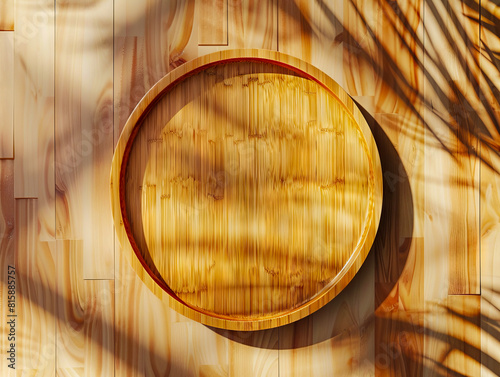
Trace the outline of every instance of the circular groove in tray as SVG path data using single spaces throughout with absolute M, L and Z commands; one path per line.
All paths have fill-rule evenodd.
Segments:
M 187 63 L 163 78 L 148 92 L 129 118 L 116 148 L 111 173 L 111 191 L 115 226 L 123 249 L 140 277 L 156 295 L 169 301 L 178 312 L 205 324 L 228 329 L 251 330 L 267 328 L 295 321 L 318 309 L 338 294 L 358 271 L 370 249 L 379 223 L 382 197 L 382 182 L 379 156 L 369 127 L 351 98 L 332 80 L 314 67 L 287 55 L 262 50 L 233 50 L 208 55 Z

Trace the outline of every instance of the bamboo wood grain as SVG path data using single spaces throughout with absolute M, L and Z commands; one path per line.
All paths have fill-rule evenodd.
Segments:
M 16 309 L 17 313 L 16 344 L 16 369 L 27 375 L 54 376 L 56 348 L 55 307 L 56 303 L 55 290 L 55 241 L 43 242 L 39 240 L 38 200 L 34 199 L 17 199 L 15 205 L 15 222 L 16 254 L 15 260 L 16 272 Z
M 7 30 L 11 31 L 14 30 L 14 2 L 10 0 L 1 0 L 0 3 L 0 30 Z
M 111 279 L 114 273 L 113 258 L 114 249 L 113 236 L 109 228 L 111 216 L 109 200 L 102 189 L 105 176 L 109 174 L 108 166 L 112 156 L 113 140 L 113 71 L 112 67 L 113 11 L 113 2 L 109 0 L 99 0 L 90 8 L 81 8 L 78 3 L 68 2 L 56 4 L 56 29 L 66 31 L 62 33 L 56 33 L 56 61 L 57 69 L 55 79 L 57 97 L 55 105 L 56 138 L 56 222 L 58 239 L 82 239 L 84 243 L 84 277 L 88 279 Z M 81 30 L 85 25 L 89 25 L 85 33 Z M 92 208 L 101 208 L 97 212 Z
M 198 45 L 228 45 L 228 0 L 201 0 L 199 9 L 200 15 L 198 26 Z
M 0 72 L 0 80 L 1 84 L 0 89 L 0 159 L 10 158 L 14 157 L 14 150 L 13 146 L 14 142 L 13 137 L 14 123 L 13 125 L 14 87 L 14 81 L 13 77 L 14 69 L 14 33 L 9 31 L 0 31 L 0 64 L 2 68 Z
M 69 241 L 57 240 L 57 265 L 58 271 L 56 279 L 57 305 L 57 360 L 56 371 L 57 375 L 100 376 L 109 376 L 114 374 L 114 283 L 110 280 L 83 280 L 83 241 Z
M 223 68 L 187 79 L 185 85 L 192 94 L 200 84 L 206 91 L 178 111 L 159 133 L 155 131 L 139 136 L 137 153 L 142 155 L 143 141 L 150 143 L 155 134 L 164 135 L 162 142 L 151 145 L 141 187 L 143 228 L 150 258 L 169 287 L 185 302 L 209 311 L 238 316 L 261 317 L 300 305 L 316 294 L 317 287 L 334 278 L 349 259 L 364 230 L 352 222 L 364 218 L 370 200 L 364 193 L 356 196 L 356 207 L 351 203 L 351 195 L 367 186 L 369 174 L 368 157 L 355 155 L 359 135 L 356 126 L 347 122 L 345 126 L 339 124 L 346 115 L 326 92 L 306 80 L 277 73 L 259 73 L 259 67 L 227 64 Z M 281 192 L 285 200 L 274 199 L 277 207 L 268 212 L 255 206 L 254 202 L 270 201 L 276 192 Z M 311 164 L 317 164 L 316 152 L 326 160 L 340 161 L 314 173 L 309 172 Z M 154 110 L 141 127 L 155 129 L 155 124 L 165 122 Z M 329 219 L 325 224 L 317 216 L 318 206 L 329 208 L 330 204 L 336 206 L 323 213 Z M 130 169 L 142 171 L 134 161 L 140 156 L 132 151 Z M 325 225 L 336 235 L 334 242 L 320 230 Z M 184 97 L 189 92 L 174 89 L 171 98 Z M 348 165 L 364 179 L 355 179 L 345 170 Z M 161 113 L 171 104 L 169 99 L 156 105 Z M 276 244 L 266 240 L 266 229 L 272 229 Z M 303 150 L 303 162 L 290 157 L 299 149 Z M 279 276 L 269 280 L 265 269 L 273 269 Z M 238 259 L 238 265 L 224 261 L 228 254 Z M 185 195 L 174 182 L 179 180 L 189 191 Z M 216 200 L 223 200 L 223 207 L 205 199 L 205 195 Z M 313 196 L 318 195 L 318 184 L 321 189 L 322 202 L 316 202 Z M 196 185 L 207 185 L 191 189 L 189 180 L 193 175 Z M 191 143 L 184 135 L 191 137 L 192 132 L 201 134 Z M 344 154 L 344 147 L 352 150 L 342 159 L 333 154 Z M 224 83 L 215 84 L 216 76 L 224 76 Z M 132 193 L 127 202 L 132 205 L 137 200 Z M 227 239 L 227 251 L 217 242 Z M 345 192 L 347 197 L 339 201 L 335 196 Z M 293 224 L 289 219 L 299 216 L 304 218 Z M 330 195 L 324 187 L 337 186 Z M 292 179 L 294 183 L 280 184 L 276 182 Z M 238 296 L 249 295 L 238 305 Z M 222 147 L 217 146 L 221 137 L 226 139 Z M 247 268 L 253 269 L 248 279 L 245 272 Z M 134 218 L 138 214 L 131 209 L 129 217 Z M 265 142 L 254 141 L 254 133 Z M 335 138 L 326 133 L 324 129 L 334 132 Z M 186 213 L 187 218 L 178 215 L 179 210 Z M 253 296 L 246 290 L 255 288 Z M 298 142 L 286 141 L 290 136 Z M 248 191 L 241 190 L 240 185 L 246 186 Z M 161 217 L 156 211 L 161 206 Z M 277 287 L 264 289 L 270 284 Z M 309 254 L 314 260 L 308 263 Z M 200 155 L 198 159 L 187 157 Z M 235 285 L 242 288 L 233 291 Z M 280 218 L 272 215 L 279 212 Z
M 2 303 L 0 310 L 0 315 L 4 318 L 8 318 L 8 290 L 3 284 L 8 281 L 8 266 L 15 266 L 15 257 L 16 253 L 15 246 L 15 214 L 13 160 L 1 160 L 0 163 L 0 265 L 2 268 L 0 271 L 0 277 L 2 284 L 0 291 L 0 299 Z M 7 330 L 7 326 L 2 326 L 0 333 L 0 347 L 5 350 L 10 350 Z M 15 371 L 8 368 L 8 363 L 2 362 L 0 365 L 0 373 L 4 376 L 9 377 L 15 375 Z
M 55 196 L 54 163 L 55 154 L 54 145 L 54 35 L 55 31 L 54 18 L 54 0 L 45 0 L 41 2 L 34 8 L 31 1 L 19 0 L 16 4 L 16 23 L 18 27 L 15 32 L 15 65 L 14 70 L 15 92 L 14 98 L 15 102 L 14 122 L 15 126 L 15 171 L 18 178 L 15 182 L 15 194 L 17 198 L 37 198 L 39 205 L 38 209 L 41 223 L 41 232 L 40 239 L 44 241 L 51 241 L 55 239 Z M 33 20 L 37 20 L 36 25 Z
M 321 306 L 315 306 L 311 309 L 311 304 L 306 305 L 302 311 L 303 314 L 300 314 L 300 310 L 298 311 L 299 316 L 296 315 L 297 311 L 291 313 L 293 316 L 291 317 L 287 314 L 281 314 L 275 318 L 271 317 L 268 319 L 258 322 L 240 321 L 242 322 L 235 321 L 231 321 L 227 319 L 222 320 L 216 317 L 210 318 L 210 324 L 215 324 L 219 325 L 225 324 L 229 324 L 233 326 L 237 326 L 242 323 L 243 323 L 246 329 L 252 328 L 250 326 L 255 326 L 257 323 L 260 328 L 263 323 L 267 323 L 267 326 L 274 321 L 276 321 L 280 318 L 288 318 L 286 319 L 294 318 L 298 318 L 306 313 L 303 311 L 306 310 L 309 312 L 317 308 L 318 307 L 322 306 L 321 302 L 328 302 L 326 301 L 321 301 L 324 300 L 329 296 L 327 294 L 325 297 L 323 292 L 319 297 L 324 297 L 317 302 L 318 298 L 313 299 L 316 304 Z M 143 102 L 146 104 L 150 102 L 153 97 L 152 96 L 160 89 L 168 86 L 169 82 L 174 81 L 178 77 L 182 77 L 183 73 L 187 72 L 197 66 L 205 64 L 211 61 L 217 61 L 221 55 L 218 54 L 212 54 L 192 63 L 191 68 L 189 64 L 183 66 L 184 70 L 177 70 L 172 73 L 172 75 L 168 76 L 158 85 L 153 89 L 155 90 L 150 91 Z M 116 167 L 120 166 L 121 162 L 120 161 L 122 157 L 123 151 L 126 145 L 130 133 L 133 129 L 137 118 L 144 108 L 143 106 L 147 106 L 148 105 L 141 105 L 137 107 L 133 115 L 129 120 L 129 126 L 123 131 L 121 139 L 123 139 L 119 143 L 117 147 L 117 152 L 115 153 L 114 166 L 112 174 L 112 182 L 121 182 L 115 174 L 120 174 L 119 172 L 120 170 Z M 323 75 L 318 72 L 320 71 L 314 71 L 311 66 L 307 68 L 308 75 L 315 75 L 312 77 L 322 77 L 322 84 L 326 85 L 327 88 L 332 88 L 333 93 L 339 93 L 340 97 L 344 102 L 348 108 L 352 111 L 356 111 L 352 106 L 352 104 L 345 95 L 340 92 L 338 87 L 336 87 L 334 83 L 328 77 Z M 120 226 L 118 226 L 120 221 L 122 221 L 121 213 L 116 201 L 119 196 L 119 192 L 115 190 L 123 190 L 116 186 L 112 184 L 112 193 L 113 191 L 112 197 L 114 201 L 115 215 L 115 224 L 119 227 L 117 228 L 119 237 L 122 241 L 122 247 L 128 247 L 127 244 L 123 242 L 123 236 L 121 232 L 126 230 Z M 374 174 L 373 176 L 375 180 L 375 187 L 380 187 L 380 191 L 381 189 L 381 179 L 376 171 L 378 169 L 377 166 L 379 164 L 377 155 L 372 152 L 368 152 L 371 159 L 370 167 L 373 162 L 374 169 L 374 173 L 371 173 L 371 166 L 370 169 L 370 175 L 372 178 L 371 174 Z M 330 289 L 324 292 L 332 292 L 329 294 L 337 294 L 338 283 L 340 286 L 344 286 L 346 284 L 344 282 L 346 278 L 350 280 L 351 276 L 349 272 L 345 276 L 343 271 L 342 273 L 334 279 L 335 283 L 332 283 L 331 287 L 335 287 L 335 289 Z M 153 279 L 150 283 L 146 271 L 141 271 L 142 267 L 140 267 L 138 271 L 141 277 L 146 280 L 151 289 L 155 291 L 160 297 L 165 296 L 164 291 L 162 294 L 161 288 L 155 284 L 150 284 L 153 283 Z M 171 304 L 173 304 L 176 309 L 189 316 L 194 314 L 196 312 L 191 312 L 192 309 L 186 310 L 187 307 L 184 306 L 175 300 L 171 300 Z M 353 112 L 354 116 L 356 120 L 361 127 L 363 133 L 366 137 L 370 138 L 370 134 L 367 127 L 366 123 L 362 124 L 363 120 L 356 112 Z M 144 158 L 138 156 L 130 160 L 137 164 L 138 164 L 134 169 L 138 171 L 144 171 L 145 167 Z M 289 65 L 293 63 L 295 66 L 299 66 L 299 62 L 290 57 L 284 55 L 278 54 L 271 55 L 276 59 L 276 57 L 282 58 L 282 61 L 287 63 Z M 382 192 L 377 190 L 373 197 L 375 208 L 374 213 L 379 213 L 380 209 L 380 205 L 381 197 L 377 196 Z M 250 53 L 249 57 L 253 57 L 266 58 L 268 52 L 249 51 L 246 53 Z M 222 55 L 223 57 L 228 58 L 235 56 L 239 57 L 241 52 L 235 51 L 230 51 Z M 154 234 L 149 235 L 146 227 L 145 230 L 146 240 L 150 242 L 156 242 Z M 359 268 L 359 265 L 357 263 L 351 264 L 353 262 L 349 262 L 349 264 L 343 269 L 347 272 L 350 269 L 354 268 L 355 269 Z M 133 191 L 134 193 L 137 189 L 137 183 L 130 179 L 128 183 L 132 185 L 133 189 L 128 189 L 129 193 Z M 146 189 L 153 189 L 157 185 L 150 183 L 146 182 L 145 186 L 143 184 L 144 190 L 142 191 L 149 191 Z M 142 140 L 145 142 L 149 142 L 150 138 L 146 135 L 147 136 L 139 136 L 138 140 Z M 368 245 L 363 246 L 363 250 L 360 255 L 366 255 L 369 249 Z M 207 314 L 212 310 L 214 310 L 202 305 L 198 310 L 204 310 L 202 311 L 208 310 Z M 199 317 L 199 314 L 196 314 L 196 318 L 200 318 L 202 322 L 208 320 L 205 319 L 206 313 Z M 369 239 L 373 239 L 374 235 L 372 229 L 367 233 L 369 238 Z M 174 290 L 177 294 L 185 300 L 187 298 L 182 295 L 182 291 Z M 212 188 L 216 191 L 212 193 L 214 196 L 218 196 L 220 193 L 217 192 L 217 186 Z M 372 141 L 368 141 L 368 151 L 372 150 Z M 137 208 L 137 201 L 132 201 L 127 204 L 128 205 L 132 204 Z M 155 126 L 157 130 L 157 122 L 151 128 L 155 133 Z M 160 274 L 162 268 L 160 264 L 153 268 L 159 268 Z M 156 252 L 151 249 L 152 245 L 149 245 L 151 254 Z M 275 309 L 271 308 L 271 313 L 276 310 L 276 308 L 280 308 L 280 306 L 276 307 Z M 143 245 L 143 241 L 139 240 L 138 239 L 139 245 Z M 130 207 L 129 211 L 133 211 L 130 213 L 133 213 L 134 209 Z M 136 262 L 136 267 L 139 267 L 139 261 Z M 159 119 L 160 124 L 163 124 L 160 117 Z M 152 120 L 157 115 L 152 115 Z M 125 252 L 131 256 L 134 255 L 127 252 Z M 210 305 L 210 299 L 206 302 Z M 134 266 L 134 259 L 132 259 L 132 263 Z M 170 117 L 166 113 L 167 118 Z M 377 221 L 375 217 L 373 221 Z M 233 308 L 238 308 L 238 305 Z M 215 135 L 209 137 L 215 137 Z M 164 276 L 163 278 L 169 278 Z M 141 168 L 141 163 L 143 165 Z M 229 316 L 225 318 L 230 318 Z M 189 299 L 189 296 L 186 297 Z M 247 298 L 250 299 L 250 296 Z M 147 222 L 145 225 L 147 226 Z M 362 241 L 364 245 L 364 241 Z M 154 199 L 154 197 L 151 198 Z M 154 261 L 154 255 L 153 258 Z M 127 200 L 129 199 L 124 199 Z M 359 259 L 354 259 L 357 260 Z M 228 312 L 231 313 L 233 312 Z M 249 314 L 244 314 L 247 315 Z M 280 322 L 275 322 L 278 323 Z

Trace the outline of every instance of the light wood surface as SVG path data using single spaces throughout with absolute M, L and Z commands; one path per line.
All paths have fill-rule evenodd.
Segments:
M 231 48 L 258 48 L 276 50 L 278 38 L 277 11 L 277 4 L 278 0 L 259 0 L 255 1 L 243 0 L 228 0 L 229 23 L 228 27 L 229 33 L 229 43 Z
M 2 68 L 0 72 L 0 81 L 2 84 L 0 88 L 0 159 L 13 158 L 14 148 L 13 132 L 14 130 L 13 118 L 14 104 L 13 98 L 14 92 L 14 81 L 13 77 L 14 71 L 14 33 L 7 31 L 0 31 L 0 48 L 1 58 L 0 63 Z
M 15 198 L 37 198 L 39 215 L 41 226 L 40 239 L 44 241 L 53 241 L 55 237 L 55 195 L 54 160 L 55 153 L 54 140 L 54 48 L 54 0 L 46 0 L 39 2 L 36 8 L 31 1 L 19 0 L 16 4 L 16 22 L 18 26 L 14 33 L 14 47 L 15 51 L 14 74 L 15 89 L 14 94 L 15 156 L 14 164 L 17 177 L 15 181 Z
M 476 376 L 481 374 L 481 343 L 480 320 L 480 295 L 449 295 L 447 305 L 447 330 L 448 342 L 450 349 L 442 365 L 451 372 L 457 372 L 465 375 Z
M 200 44 L 198 47 L 198 56 L 202 56 L 211 53 L 228 49 L 247 48 L 254 48 L 278 50 L 278 0 L 260 0 L 256 1 L 240 0 L 226 0 L 228 9 L 227 32 L 227 44 L 205 45 Z M 203 14 L 200 9 L 200 22 L 204 22 L 201 16 Z
M 109 164 L 113 147 L 113 50 L 111 42 L 113 38 L 113 2 L 108 0 L 95 1 L 93 8 L 82 8 L 80 3 L 71 1 L 56 4 L 56 44 L 55 63 L 57 67 L 55 78 L 55 88 L 57 96 L 55 101 L 56 193 L 56 236 L 60 239 L 71 239 L 84 240 L 84 277 L 88 279 L 112 279 L 114 275 L 114 248 L 112 231 L 109 227 L 110 205 L 108 196 L 104 193 L 102 185 L 103 177 L 109 175 Z M 81 33 L 80 29 L 87 26 L 93 33 Z M 102 211 L 94 211 L 92 206 L 97 206 Z
M 200 3 L 199 11 L 202 16 L 199 20 L 198 27 L 198 41 L 199 45 L 228 45 L 228 34 L 227 30 L 228 26 L 228 0 L 202 0 Z
M 385 41 L 390 42 L 392 38 L 397 38 L 397 34 L 389 33 L 387 34 L 394 36 L 390 39 L 384 35 L 390 16 L 390 11 L 388 17 L 381 17 L 383 4 L 377 1 L 356 0 L 343 2 L 344 15 L 342 22 L 344 29 L 341 38 L 337 38 L 338 42 L 342 41 L 344 49 L 344 65 L 347 66 L 343 71 L 344 75 L 344 84 L 347 91 L 354 96 L 375 96 L 377 87 L 383 80 L 381 65 L 384 61 L 380 42 Z M 357 67 L 352 70 L 351 67 Z
M 298 57 L 314 65 L 331 77 L 345 89 L 344 82 L 343 57 L 344 53 L 343 42 L 343 26 L 341 22 L 343 18 L 343 2 L 329 2 L 327 8 L 320 2 L 303 1 L 278 1 L 278 20 L 279 28 L 278 39 L 279 51 Z
M 10 30 L 10 31 L 14 30 L 14 6 L 15 2 L 10 0 L 0 0 L 0 30 Z
M 15 248 L 15 213 L 14 188 L 14 169 L 12 160 L 0 160 L 0 265 L 2 268 L 0 271 L 0 278 L 2 282 L 8 282 L 9 266 L 15 266 L 16 251 Z M 0 311 L 1 318 L 6 318 L 9 313 L 8 298 L 9 290 L 1 288 L 0 293 L 0 298 L 2 303 Z M 3 350 L 10 350 L 10 342 L 8 338 L 8 332 L 11 329 L 6 326 L 2 326 L 0 330 L 1 337 L 0 344 Z M 0 372 L 5 376 L 14 376 L 14 371 L 9 372 L 8 364 L 3 362 L 0 366 Z
M 114 283 L 110 280 L 84 280 L 83 269 L 83 241 L 73 241 L 57 240 L 57 262 L 56 293 L 57 303 L 56 307 L 57 337 L 57 352 L 56 375 L 97 375 L 104 376 L 113 374 L 114 368 Z
M 227 45 L 199 46 L 199 23 L 204 21 L 199 1 L 69 0 L 0 1 L 0 29 L 14 33 L 14 160 L 0 160 L 0 278 L 4 284 L 7 264 L 15 263 L 30 276 L 19 276 L 17 299 L 20 317 L 17 323 L 17 371 L 8 370 L 5 358 L 0 361 L 0 375 L 56 375 L 57 354 L 68 367 L 57 369 L 57 376 L 103 375 L 128 376 L 305 376 L 358 375 L 395 376 L 500 375 L 498 330 L 500 318 L 499 280 L 500 220 L 499 142 L 500 138 L 500 81 L 498 54 L 500 48 L 498 4 L 493 0 L 474 2 L 459 0 L 436 1 L 316 0 L 224 1 L 227 5 Z M 64 163 L 61 126 L 67 135 L 83 135 L 78 123 L 66 121 L 80 110 L 101 120 L 110 114 L 86 111 L 96 104 L 96 93 L 90 86 L 105 88 L 102 80 L 81 79 L 81 65 L 106 73 L 113 88 L 102 93 L 113 100 L 114 146 L 130 113 L 143 96 L 159 79 L 177 66 L 207 53 L 242 47 L 249 48 L 271 48 L 309 62 L 337 81 L 362 107 L 381 154 L 385 193 L 381 225 L 373 247 L 361 270 L 340 295 L 311 316 L 277 329 L 253 332 L 224 331 L 204 326 L 179 314 L 155 296 L 132 268 L 116 240 L 111 262 L 82 267 L 87 237 L 96 225 L 88 221 L 102 215 L 98 223 L 112 238 L 114 225 L 101 200 L 83 202 L 81 191 L 92 189 L 90 175 L 103 171 L 94 181 L 107 201 L 113 145 L 103 160 L 90 159 L 57 187 L 69 201 L 57 205 L 61 228 L 70 239 L 56 241 L 55 208 L 56 177 L 54 158 Z M 51 326 L 66 342 L 54 349 L 47 331 Z M 69 331 L 76 312 L 88 317 L 74 333 Z M 67 301 L 58 309 L 54 291 L 65 292 Z M 5 351 L 7 325 L 1 325 L 0 343 Z M 50 267 L 60 259 L 73 265 L 61 269 Z M 5 314 L 5 291 L 2 285 L 0 311 Z M 71 281 L 69 290 L 56 286 L 57 282 Z M 54 104 L 62 122 L 54 126 Z M 81 281 L 83 277 L 109 277 L 113 279 Z M 100 64 L 99 60 L 113 49 L 113 57 Z M 103 316 L 90 309 L 100 302 Z M 75 137 L 67 146 L 74 149 L 79 142 Z M 480 293 L 481 316 L 478 321 L 477 302 Z M 471 144 L 481 152 L 479 162 Z M 478 349 L 482 366 L 476 368 Z M 479 214 L 472 204 L 480 202 Z M 470 263 L 480 256 L 480 265 Z M 68 18 L 69 7 L 76 17 Z
M 38 210 L 38 201 L 34 199 L 17 199 L 15 206 L 16 258 L 14 264 L 16 268 L 16 320 L 18 325 L 17 330 L 17 364 L 16 369 L 27 375 L 54 376 L 56 353 L 56 321 L 55 312 L 56 256 L 55 241 L 40 241 Z
M 167 292 L 176 308 L 189 317 L 219 327 L 238 329 L 260 329 L 296 320 L 324 305 L 350 281 L 366 256 L 375 235 L 382 201 L 382 179 L 378 154 L 368 127 L 358 110 L 336 83 L 320 72 L 289 56 L 251 50 L 231 50 L 221 54 L 212 54 L 193 61 L 185 70 L 176 70 L 157 84 L 138 106 L 124 128 L 113 161 L 111 190 L 115 222 L 122 247 L 131 249 L 130 258 L 138 256 L 142 261 L 132 261 L 147 285 L 161 297 Z M 262 210 L 258 204 L 275 196 L 284 195 L 278 209 Z M 224 62 L 230 59 L 255 59 L 254 64 Z M 309 152 L 305 161 L 294 158 L 298 149 Z M 284 64 L 309 78 L 302 78 L 278 66 Z M 183 78 L 170 92 L 169 84 Z M 159 100 L 156 96 L 166 90 L 167 94 Z M 263 242 L 271 232 L 274 239 Z M 317 154 L 325 155 L 326 161 L 318 159 Z M 291 221 L 300 214 L 304 219 Z M 203 71 L 192 76 L 201 67 Z
M 481 328 L 485 330 L 481 332 L 481 372 L 483 376 L 491 376 L 500 369 L 500 365 L 497 358 L 491 356 L 500 353 L 500 343 L 495 335 L 495 326 L 500 322 L 500 298 L 498 286 L 500 282 L 500 276 L 499 272 L 500 264 L 499 252 L 500 248 L 500 177 L 497 172 L 500 167 L 500 159 L 496 154 L 482 147 L 481 155 L 485 162 L 481 164 L 481 264 Z
M 374 276 L 374 260 L 372 253 L 365 262 L 361 270 L 347 287 L 333 300 L 319 311 L 297 322 L 279 328 L 279 353 L 280 375 L 295 376 L 321 376 L 340 375 L 352 373 L 374 374 L 374 366 L 371 361 L 375 356 L 375 334 L 373 324 L 373 312 L 375 304 L 373 295 L 365 300 L 361 300 L 354 292 L 373 286 Z
M 139 101 L 152 86 L 172 69 L 198 56 L 197 12 L 199 2 L 189 1 L 172 1 L 166 2 L 158 0 L 147 2 L 139 2 L 132 0 L 116 0 L 114 10 L 114 109 L 114 140 L 115 144 L 128 117 Z
M 451 224 L 450 273 L 450 281 L 449 294 L 480 294 L 480 263 L 479 240 L 479 170 L 480 170 L 478 133 L 479 129 L 474 112 L 469 110 L 472 105 L 480 102 L 478 91 L 479 56 L 475 46 L 480 46 L 480 38 L 479 29 L 474 24 L 465 22 L 465 19 L 479 19 L 478 5 L 468 6 L 461 5 L 455 12 L 462 27 L 458 29 L 461 34 L 466 36 L 465 41 L 455 42 L 454 47 L 454 53 L 455 59 L 464 59 L 468 64 L 465 68 L 460 69 L 463 63 L 456 62 L 452 72 L 457 72 L 457 79 L 452 73 L 451 78 L 448 108 L 450 113 L 448 123 L 453 131 L 452 144 L 454 153 L 457 157 L 457 163 L 451 170 L 450 185 L 453 189 L 452 194 L 456 202 L 461 203 L 460 215 L 456 216 Z

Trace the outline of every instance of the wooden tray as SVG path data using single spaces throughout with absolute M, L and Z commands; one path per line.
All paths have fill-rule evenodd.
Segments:
M 304 317 L 326 304 L 346 286 L 360 268 L 372 245 L 379 222 L 382 200 L 382 173 L 377 148 L 367 123 L 349 96 L 330 78 L 312 66 L 293 57 L 275 52 L 258 50 L 233 50 L 211 54 L 187 63 L 161 79 L 144 97 L 128 119 L 115 150 L 111 174 L 111 197 L 116 231 L 124 252 L 145 284 L 160 298 L 166 300 L 181 314 L 207 325 L 234 330 L 258 330 L 286 324 Z

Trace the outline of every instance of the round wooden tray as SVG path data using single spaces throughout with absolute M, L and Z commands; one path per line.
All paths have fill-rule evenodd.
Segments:
M 187 63 L 168 74 L 149 91 L 133 111 L 124 128 L 114 154 L 111 175 L 111 197 L 115 227 L 124 252 L 145 284 L 160 298 L 166 300 L 181 314 L 207 325 L 234 330 L 256 330 L 287 324 L 314 312 L 332 299 L 349 283 L 364 261 L 371 247 L 378 227 L 382 202 L 382 174 L 377 148 L 367 123 L 352 100 L 338 84 L 313 66 L 285 54 L 260 50 L 230 50 L 211 54 Z

